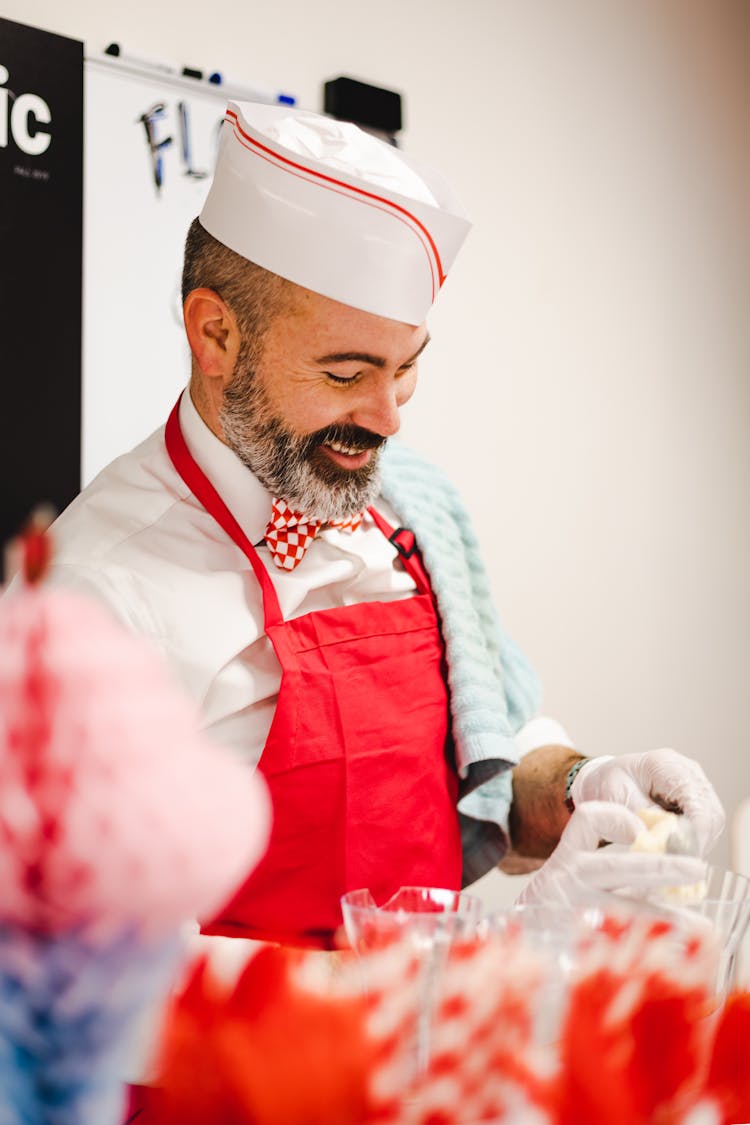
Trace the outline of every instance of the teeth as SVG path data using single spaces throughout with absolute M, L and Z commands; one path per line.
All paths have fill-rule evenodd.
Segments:
M 337 442 L 330 442 L 329 446 L 333 451 L 348 455 L 354 455 L 363 452 L 363 450 Z

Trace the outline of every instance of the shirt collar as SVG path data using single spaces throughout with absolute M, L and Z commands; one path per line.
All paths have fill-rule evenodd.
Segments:
M 181 398 L 179 410 L 180 427 L 189 452 L 217 491 L 252 543 L 256 544 L 263 538 L 272 508 L 272 498 L 256 477 L 227 445 L 222 442 L 209 428 L 198 413 L 187 388 Z

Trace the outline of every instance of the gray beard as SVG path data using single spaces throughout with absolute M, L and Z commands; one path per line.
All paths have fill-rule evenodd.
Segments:
M 380 454 L 383 448 L 375 448 L 367 465 L 358 470 L 347 470 L 333 463 L 320 449 L 325 434 L 325 441 L 348 440 L 347 427 L 332 427 L 304 436 L 294 434 L 273 414 L 265 393 L 246 358 L 240 356 L 230 385 L 225 392 L 219 416 L 227 444 L 274 498 L 283 499 L 291 508 L 319 521 L 341 520 L 371 505 L 380 492 Z M 370 435 L 369 446 L 375 446 L 376 435 Z

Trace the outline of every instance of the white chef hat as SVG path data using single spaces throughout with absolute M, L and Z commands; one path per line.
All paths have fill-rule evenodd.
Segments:
M 367 312 L 416 325 L 424 320 L 471 225 L 435 174 L 419 171 L 401 152 L 351 124 L 309 112 L 259 104 L 230 102 L 226 113 L 214 179 L 199 219 L 202 225 L 217 240 L 253 262 L 301 286 Z

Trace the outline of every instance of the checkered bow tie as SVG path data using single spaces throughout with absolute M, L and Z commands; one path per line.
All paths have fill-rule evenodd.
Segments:
M 302 513 L 294 511 L 283 500 L 273 499 L 272 515 L 265 532 L 265 539 L 274 562 L 279 568 L 290 571 L 298 565 L 310 545 L 321 530 L 326 527 L 333 527 L 351 532 L 355 531 L 361 523 L 364 512 L 358 512 L 344 520 L 323 522 L 312 520 Z

